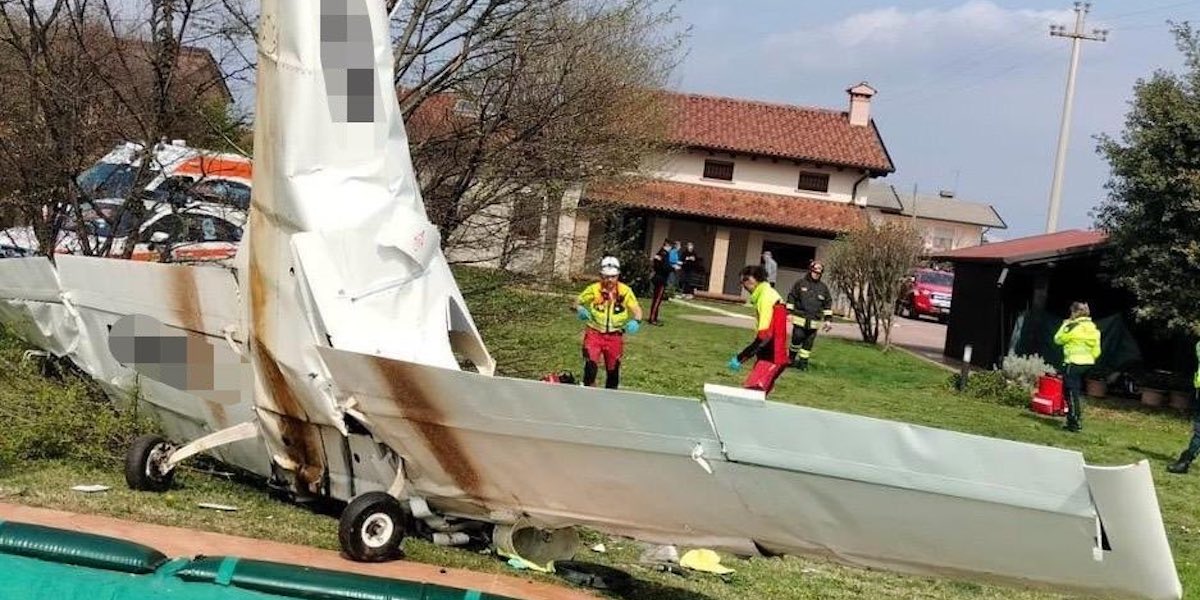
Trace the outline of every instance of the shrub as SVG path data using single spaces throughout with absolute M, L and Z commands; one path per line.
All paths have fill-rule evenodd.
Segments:
M 39 460 L 69 460 L 93 466 L 110 468 L 119 464 L 129 443 L 138 435 L 153 430 L 152 422 L 143 415 L 139 415 L 136 402 L 123 402 L 120 408 L 90 381 L 68 369 L 63 369 L 60 382 L 43 378 L 35 361 L 21 361 L 19 345 L 13 343 L 9 333 L 0 330 L 0 337 L 9 337 L 0 348 L 0 470 L 18 461 Z
M 1033 390 L 1039 377 L 1046 374 L 1052 374 L 1057 371 L 1037 354 L 1025 355 L 1008 354 L 1002 361 L 1002 373 L 1009 382 L 1016 384 L 1027 390 Z
M 961 391 L 969 396 L 1009 406 L 1023 407 L 1028 405 L 1030 398 L 1029 390 L 1008 380 L 1002 371 L 994 370 L 992 371 L 973 372 L 968 378 L 966 387 Z M 951 379 L 951 385 L 956 387 L 960 376 L 956 373 Z

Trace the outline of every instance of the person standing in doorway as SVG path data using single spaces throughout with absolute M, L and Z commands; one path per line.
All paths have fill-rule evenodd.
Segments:
M 617 389 L 619 384 L 620 366 L 623 353 L 623 337 L 625 333 L 633 334 L 639 330 L 642 313 L 635 295 L 629 286 L 619 281 L 620 265 L 618 258 L 610 256 L 602 259 L 600 271 L 601 280 L 585 288 L 577 298 L 574 307 L 580 320 L 585 322 L 582 353 L 585 362 L 583 384 L 592 388 L 596 384 L 599 362 L 603 359 L 606 371 L 605 388 Z
M 1082 424 L 1082 398 L 1083 378 L 1101 354 L 1101 334 L 1091 319 L 1089 305 L 1083 302 L 1075 302 L 1071 305 L 1069 318 L 1063 322 L 1054 337 L 1055 344 L 1062 346 L 1064 358 L 1064 386 L 1067 397 L 1068 407 L 1067 422 L 1063 429 L 1073 432 L 1081 431 Z
M 670 263 L 669 254 L 672 246 L 670 240 L 664 240 L 662 247 L 652 258 L 652 279 L 653 291 L 652 300 L 648 323 L 658 326 L 662 325 L 659 314 L 663 302 L 665 298 L 668 281 L 673 269 Z
M 788 311 L 779 294 L 766 280 L 767 276 L 764 267 L 757 265 L 749 265 L 742 270 L 740 281 L 744 289 L 750 293 L 750 301 L 756 312 L 756 335 L 753 341 L 729 361 L 728 366 L 733 370 L 739 370 L 742 363 L 752 357 L 756 358 L 755 365 L 743 385 L 748 389 L 757 389 L 769 394 L 778 378 L 786 368 L 788 362 L 786 332 Z
M 778 266 L 770 250 L 762 251 L 761 259 L 761 263 L 766 272 L 767 281 L 771 287 L 776 287 Z
M 1195 347 L 1195 352 L 1198 363 L 1197 369 L 1193 377 L 1194 395 L 1192 405 L 1193 417 L 1192 426 L 1193 432 L 1188 446 L 1174 463 L 1169 464 L 1166 471 L 1176 474 L 1183 474 L 1188 472 L 1191 464 L 1200 452 L 1200 340 Z M 1200 336 L 1200 322 L 1193 327 L 1193 333 Z
M 682 290 L 684 298 L 689 299 L 693 297 L 696 281 L 698 263 L 696 254 L 694 248 L 694 243 L 689 241 L 686 244 L 684 249 L 681 254 L 682 268 Z
M 823 273 L 823 265 L 815 260 L 810 263 L 808 274 L 794 284 L 787 297 L 787 306 L 793 315 L 791 319 L 793 326 L 789 351 L 790 365 L 801 370 L 807 369 L 818 330 L 818 323 L 822 323 L 821 332 L 831 331 L 832 309 L 832 295 L 827 285 L 821 281 Z
M 676 240 L 671 245 L 668 251 L 668 260 L 671 267 L 671 272 L 669 273 L 667 287 L 673 293 L 681 290 L 681 279 L 680 281 L 682 263 L 681 252 L 681 245 L 680 241 Z

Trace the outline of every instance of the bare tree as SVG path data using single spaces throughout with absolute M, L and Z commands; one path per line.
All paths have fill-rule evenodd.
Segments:
M 649 157 L 661 153 L 669 116 L 659 92 L 677 59 L 682 37 L 669 32 L 674 13 L 655 0 L 618 0 L 602 2 L 567 0 L 419 0 L 401 5 L 395 17 L 398 97 L 409 124 L 413 155 L 430 219 L 441 229 L 445 246 L 475 249 L 469 261 L 499 261 L 502 267 L 526 249 L 542 249 L 543 269 L 553 265 L 553 250 L 568 233 L 559 229 L 560 218 L 578 203 L 568 193 L 596 179 L 618 179 L 636 174 Z
M 227 75 L 216 55 L 195 45 L 201 42 L 216 46 L 216 38 L 234 39 L 239 28 L 224 24 L 225 3 L 236 0 L 152 0 L 147 7 L 121 10 L 108 0 L 0 0 L 0 182 L 0 201 L 13 219 L 33 227 L 39 248 L 51 255 L 62 227 L 87 227 L 81 218 L 94 188 L 80 185 L 79 175 L 122 139 L 142 144 L 133 173 L 121 173 L 126 185 L 113 186 L 126 201 L 107 220 L 116 224 L 133 218 L 135 227 L 146 214 L 138 193 L 155 174 L 154 145 L 162 139 L 183 138 L 200 145 L 232 146 L 240 125 L 228 109 Z M 83 254 L 106 255 L 112 251 L 112 235 L 100 240 L 86 230 L 77 235 Z M 125 244 L 124 254 L 128 256 L 134 244 Z
M 838 291 L 847 297 L 864 341 L 877 344 L 882 329 L 885 349 L 890 347 L 890 333 L 895 313 L 894 309 L 903 289 L 905 279 L 918 261 L 923 245 L 919 234 L 908 223 L 868 223 L 841 237 L 833 243 L 828 261 L 833 282 Z

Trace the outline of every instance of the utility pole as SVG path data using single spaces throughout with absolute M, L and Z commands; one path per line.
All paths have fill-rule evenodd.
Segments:
M 1071 42 L 1071 55 L 1056 157 L 1048 210 L 1046 233 L 1056 232 L 1060 206 L 1062 182 L 1067 150 L 1072 109 L 1080 50 L 1080 44 L 1082 40 L 1106 42 L 1108 30 L 1093 29 L 1090 34 L 1084 32 L 1084 23 L 1091 4 L 1086 2 L 1074 2 L 1074 11 L 1076 16 L 1074 30 L 1068 31 L 1064 25 L 1050 25 L 1050 36 L 1070 38 Z

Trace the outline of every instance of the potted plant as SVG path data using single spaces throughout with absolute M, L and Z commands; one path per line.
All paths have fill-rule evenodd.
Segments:
M 1103 398 L 1107 397 L 1109 372 L 1107 369 L 1099 368 L 1095 368 L 1089 372 L 1085 379 L 1085 392 L 1087 396 L 1094 398 Z
M 1139 385 L 1141 393 L 1141 404 L 1153 407 L 1161 406 L 1166 401 L 1166 391 L 1169 387 L 1169 381 L 1170 373 L 1160 370 L 1156 370 L 1142 375 L 1139 379 Z

